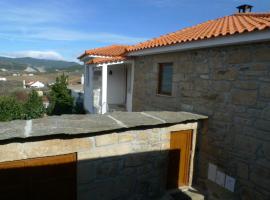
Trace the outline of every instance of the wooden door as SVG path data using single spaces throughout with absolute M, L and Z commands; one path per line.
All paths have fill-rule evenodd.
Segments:
M 61 199 L 74 200 L 76 199 L 76 154 L 68 154 L 66 155 L 54 156 L 50 157 L 30 159 L 18 161 L 0 163 L 0 188 L 1 200 L 11 199 L 12 200 L 25 200 L 49 200 L 57 200 Z
M 172 189 L 173 188 L 178 188 L 182 186 L 187 186 L 189 183 L 189 175 L 190 163 L 192 147 L 192 130 L 185 130 L 183 131 L 179 131 L 171 132 L 170 147 L 169 157 L 168 170 L 168 179 L 167 184 L 168 188 Z

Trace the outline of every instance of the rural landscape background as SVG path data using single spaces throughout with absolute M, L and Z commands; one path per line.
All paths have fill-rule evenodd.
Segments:
M 83 68 L 80 64 L 73 62 L 61 61 L 53 60 L 37 59 L 28 57 L 22 58 L 16 58 L 0 57 L 0 77 L 5 77 L 7 81 L 0 81 L 0 95 L 6 95 L 22 91 L 24 91 L 23 84 L 24 79 L 26 83 L 32 81 L 39 81 L 43 82 L 46 86 L 54 82 L 56 78 L 59 74 L 65 73 L 69 75 L 70 84 L 76 84 L 80 82 L 80 79 L 83 72 Z

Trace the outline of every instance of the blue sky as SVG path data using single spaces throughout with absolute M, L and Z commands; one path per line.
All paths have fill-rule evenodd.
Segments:
M 73 60 L 86 49 L 98 47 L 113 44 L 132 44 L 164 34 L 211 19 L 232 14 L 236 11 L 235 7 L 241 4 L 246 3 L 254 5 L 254 11 L 261 12 L 270 11 L 270 0 L 264 0 L 173 0 L 57 0 L 0 0 L 0 45 L 1 43 L 0 55 L 15 57 L 32 56 L 30 57 L 57 59 Z

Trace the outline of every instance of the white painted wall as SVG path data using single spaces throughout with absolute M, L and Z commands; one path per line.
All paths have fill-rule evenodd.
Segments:
M 86 65 L 85 64 L 84 74 L 84 78 L 85 82 L 84 87 L 84 109 L 88 112 L 93 112 L 93 84 L 91 80 L 93 75 L 92 74 L 92 68 Z
M 120 104 L 124 105 L 126 100 L 126 70 L 125 65 L 114 65 L 108 67 L 108 92 L 107 96 L 108 100 L 108 104 Z M 111 74 L 110 75 L 110 70 L 113 73 Z

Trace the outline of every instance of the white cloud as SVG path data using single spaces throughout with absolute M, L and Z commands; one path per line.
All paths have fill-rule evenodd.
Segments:
M 135 43 L 140 42 L 146 39 L 146 38 L 135 37 L 122 35 L 118 34 L 108 33 L 91 33 L 76 31 L 71 30 L 59 29 L 51 28 L 53 29 L 49 29 L 39 30 L 31 34 L 31 33 L 26 35 L 28 38 L 33 39 L 44 39 L 48 40 L 69 41 L 76 41 L 83 40 L 99 42 L 116 43 Z
M 30 50 L 28 51 L 23 51 L 7 53 L 3 53 L 2 55 L 4 56 L 16 58 L 25 57 L 30 57 L 40 59 L 60 60 L 64 60 L 64 57 L 60 54 L 58 52 L 52 51 L 38 51 Z
M 57 28 L 53 27 L 33 27 L 27 30 L 19 27 L 2 26 L 4 27 L 0 27 L 0 38 L 11 40 L 25 40 L 23 41 L 32 40 L 40 40 L 63 41 L 89 41 L 109 43 L 125 43 L 129 44 L 141 42 L 147 39 L 142 37 L 135 37 L 118 34 L 110 33 L 97 33 L 80 31 L 74 30 Z

